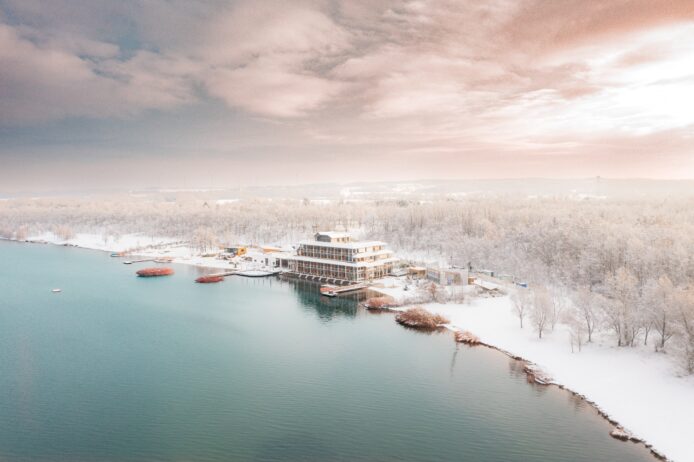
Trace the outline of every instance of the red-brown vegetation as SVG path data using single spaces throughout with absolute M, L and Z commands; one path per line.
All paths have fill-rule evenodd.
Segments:
M 368 309 L 384 309 L 391 308 L 397 306 L 397 302 L 392 297 L 388 296 L 381 296 L 379 297 L 373 297 L 368 299 L 364 304 Z
M 396 321 L 402 325 L 413 328 L 429 330 L 434 330 L 438 328 L 443 324 L 451 322 L 443 316 L 437 314 L 433 314 L 421 307 L 415 307 L 400 313 L 396 316 Z
M 468 331 L 456 331 L 454 335 L 456 342 L 461 343 L 472 345 L 477 345 L 481 343 L 480 338 Z

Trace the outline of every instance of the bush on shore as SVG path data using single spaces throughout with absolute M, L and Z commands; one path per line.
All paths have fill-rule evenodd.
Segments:
M 378 297 L 374 297 L 370 298 L 365 302 L 365 306 L 370 309 L 384 309 L 394 307 L 398 305 L 395 299 L 389 296 L 380 296 Z
M 442 325 L 451 322 L 443 316 L 437 314 L 433 314 L 421 307 L 413 307 L 404 312 L 400 313 L 396 316 L 396 321 L 402 325 L 409 327 L 421 329 L 433 330 L 438 328 Z
M 477 345 L 481 343 L 479 337 L 468 331 L 456 331 L 454 335 L 456 342 L 463 343 L 471 345 Z

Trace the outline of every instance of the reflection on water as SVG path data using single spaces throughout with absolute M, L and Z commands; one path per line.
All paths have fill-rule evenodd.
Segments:
M 327 297 L 320 294 L 320 283 L 302 280 L 289 280 L 287 283 L 291 286 L 295 294 L 303 306 L 316 312 L 319 318 L 324 321 L 329 321 L 336 317 L 342 316 L 349 317 L 355 317 L 360 309 L 359 304 L 368 298 L 368 292 L 364 290 L 351 293 L 342 294 L 336 297 Z

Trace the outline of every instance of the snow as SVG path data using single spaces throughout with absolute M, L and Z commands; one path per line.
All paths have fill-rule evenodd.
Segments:
M 233 268 L 231 262 L 213 257 L 204 257 L 196 250 L 171 238 L 153 237 L 140 234 L 126 234 L 117 238 L 109 237 L 105 239 L 103 235 L 97 234 L 79 233 L 69 240 L 64 240 L 50 232 L 40 234 L 29 237 L 26 241 L 41 242 L 59 245 L 68 245 L 83 248 L 111 252 L 133 251 L 139 249 L 131 254 L 141 257 L 167 257 L 172 258 L 172 263 L 182 264 L 226 270 Z M 255 260 L 251 262 L 241 260 L 239 269 L 255 269 L 259 265 L 257 260 L 263 258 L 262 251 L 255 252 L 249 251 L 249 256 Z
M 489 344 L 535 363 L 558 383 L 586 397 L 630 433 L 650 444 L 658 451 L 674 461 L 687 462 L 694 459 L 694 439 L 689 435 L 694 425 L 694 377 L 678 377 L 676 365 L 666 355 L 654 353 L 650 348 L 618 348 L 605 339 L 583 346 L 581 352 L 572 353 L 567 326 L 557 325 L 554 332 L 546 333 L 540 341 L 529 324 L 520 329 L 518 318 L 513 314 L 510 298 L 505 296 L 492 298 L 478 298 L 467 304 L 428 304 L 423 307 L 435 314 L 440 314 L 451 320 L 450 327 L 454 329 L 464 329 L 478 336 L 482 342 Z M 379 291 L 396 296 L 403 294 L 397 286 Z
M 216 205 L 224 205 L 231 204 L 239 202 L 240 199 L 236 198 L 232 198 L 230 199 L 220 199 L 215 201 Z
M 67 240 L 62 239 L 50 231 L 29 237 L 27 240 L 32 241 L 43 242 L 60 245 L 67 245 L 90 249 L 114 252 L 120 252 L 131 249 L 139 248 L 147 246 L 169 244 L 177 240 L 170 238 L 159 238 L 141 234 L 128 234 L 117 237 L 107 236 L 100 234 L 78 233 L 75 237 Z

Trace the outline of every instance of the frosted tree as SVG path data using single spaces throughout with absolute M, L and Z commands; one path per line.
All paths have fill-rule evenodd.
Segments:
M 192 236 L 191 241 L 191 245 L 196 249 L 203 253 L 208 251 L 216 246 L 218 242 L 215 234 L 210 228 L 204 227 L 200 227 L 195 230 Z
M 587 331 L 585 322 L 581 317 L 581 312 L 578 310 L 570 310 L 564 314 L 564 322 L 569 326 L 569 337 L 572 354 L 576 351 L 580 352 L 582 349 Z
M 680 354 L 684 368 L 689 374 L 694 373 L 694 290 L 691 289 L 687 290 L 682 290 L 677 292 L 674 298 L 678 315 L 677 326 L 679 341 Z
M 640 329 L 636 311 L 638 294 L 637 279 L 629 270 L 624 267 L 620 267 L 614 274 L 610 274 L 606 279 L 606 289 L 612 298 L 603 307 L 611 326 L 617 337 L 617 342 L 618 346 L 633 346 Z
M 585 334 L 587 335 L 587 342 L 590 343 L 599 323 L 599 314 L 601 309 L 605 306 L 607 302 L 602 295 L 591 291 L 587 286 L 583 286 L 576 291 L 574 295 L 574 301 L 569 318 L 572 321 L 580 320 L 584 327 Z
M 531 291 L 527 289 L 519 289 L 512 293 L 511 297 L 512 305 L 514 313 L 518 316 L 521 328 L 523 328 L 523 323 L 524 319 L 528 314 L 532 306 L 533 296 Z
M 672 283 L 668 277 L 665 275 L 660 277 L 657 281 L 649 280 L 644 289 L 644 309 L 645 313 L 659 337 L 655 350 L 662 350 L 666 347 L 666 342 L 673 336 L 674 332 L 672 324 L 676 314 L 674 307 L 674 288 Z
M 16 229 L 15 234 L 15 239 L 20 240 L 25 240 L 28 238 L 29 234 L 29 227 L 26 225 L 21 225 Z
M 551 307 L 549 319 L 550 326 L 552 331 L 554 330 L 556 325 L 560 320 L 565 309 L 567 304 L 567 297 L 564 291 L 555 288 L 547 292 L 547 297 Z
M 534 291 L 533 301 L 530 307 L 530 317 L 534 328 L 538 334 L 538 338 L 542 338 L 543 333 L 551 322 L 553 307 L 553 302 L 549 293 L 545 288 L 536 288 Z

